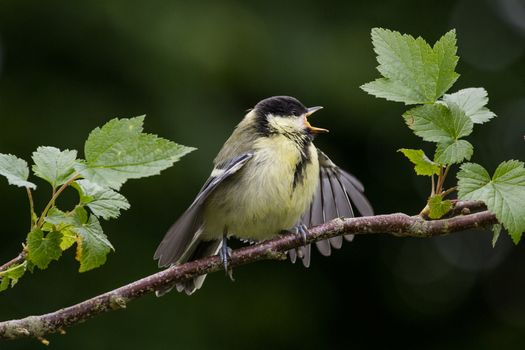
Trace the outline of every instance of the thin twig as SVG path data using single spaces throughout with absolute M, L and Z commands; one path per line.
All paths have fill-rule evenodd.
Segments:
M 34 225 L 34 219 L 36 215 L 34 209 L 34 203 L 32 195 L 31 189 L 26 187 L 30 208 L 30 230 L 32 230 Z
M 26 337 L 33 337 L 39 339 L 45 335 L 51 333 L 62 332 L 65 328 L 85 321 L 100 313 L 123 308 L 132 300 L 178 282 L 198 276 L 222 270 L 223 266 L 219 257 L 212 256 L 172 267 L 119 288 L 69 307 L 50 313 L 38 316 L 30 316 L 22 319 L 0 322 L 0 339 L 14 339 Z M 410 216 L 401 213 L 348 219 L 336 219 L 310 229 L 306 236 L 307 244 L 337 236 L 349 234 L 372 234 L 387 233 L 401 237 L 429 237 L 491 225 L 497 222 L 495 215 L 487 211 L 434 221 L 426 221 L 418 216 Z M 286 234 L 273 239 L 239 249 L 232 253 L 230 266 L 235 267 L 263 260 L 273 260 L 284 259 L 286 251 L 302 246 L 304 237 L 293 234 Z
M 436 187 L 436 189 L 435 193 L 439 194 L 442 190 L 442 188 L 444 180 L 443 171 L 443 167 L 440 167 L 439 175 Z
M 453 187 L 452 187 L 440 193 L 440 194 L 443 198 L 447 196 L 449 194 L 457 190 L 457 186 Z
M 23 263 L 21 262 L 25 261 L 26 255 L 25 251 L 23 251 L 16 256 L 16 257 L 0 266 L 0 272 L 4 271 L 16 264 Z
M 443 178 L 442 185 L 444 185 L 445 180 L 447 176 L 451 166 L 449 165 L 447 165 L 447 166 L 444 173 Z
M 74 173 L 68 181 L 61 186 L 56 192 L 54 190 L 52 197 L 46 206 L 41 215 L 38 221 L 36 226 L 39 228 L 41 227 L 45 218 L 47 214 L 47 213 L 54 204 L 59 195 L 74 181 L 80 177 L 79 173 Z

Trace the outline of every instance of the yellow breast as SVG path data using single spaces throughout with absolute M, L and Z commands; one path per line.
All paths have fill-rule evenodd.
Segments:
M 316 148 L 311 143 L 308 149 L 310 161 L 306 164 L 301 180 L 293 187 L 295 169 L 301 158 L 301 152 L 296 143 L 281 134 L 271 138 L 261 138 L 255 142 L 253 158 L 248 162 L 234 179 L 218 189 L 210 198 L 204 212 L 204 219 L 205 223 L 204 236 L 215 238 L 221 236 L 225 226 L 229 234 L 242 238 L 254 240 L 260 240 L 270 238 L 283 230 L 292 228 L 298 221 L 300 217 L 309 206 L 319 180 L 319 167 Z

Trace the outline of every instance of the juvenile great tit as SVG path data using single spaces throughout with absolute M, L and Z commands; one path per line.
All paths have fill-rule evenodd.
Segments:
M 231 236 L 252 242 L 269 239 L 288 229 L 303 235 L 310 227 L 338 217 L 354 217 L 353 205 L 362 216 L 373 215 L 373 210 L 365 196 L 362 184 L 353 176 L 337 167 L 330 159 L 313 144 L 314 137 L 329 130 L 312 126 L 308 120 L 309 116 L 323 107 L 307 108 L 295 98 L 286 96 L 276 96 L 262 100 L 251 109 L 237 126 L 214 160 L 214 167 L 210 176 L 190 206 L 170 228 L 155 252 L 154 257 L 158 262 L 159 267 L 168 267 L 219 253 L 226 270 L 230 251 L 226 240 Z M 339 236 L 315 243 L 322 255 L 329 256 L 332 248 L 341 248 L 343 238 Z M 184 291 L 189 295 L 201 287 L 206 275 L 175 284 L 178 291 Z M 293 263 L 298 256 L 307 268 L 310 262 L 310 245 L 288 252 Z M 171 290 L 172 286 L 157 292 L 158 297 Z M 346 239 L 351 240 L 354 235 L 346 235 Z

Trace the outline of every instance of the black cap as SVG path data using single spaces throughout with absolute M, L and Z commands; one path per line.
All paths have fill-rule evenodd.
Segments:
M 254 108 L 255 112 L 260 116 L 266 116 L 270 114 L 283 117 L 290 116 L 299 116 L 304 114 L 308 112 L 308 109 L 299 101 L 296 98 L 288 96 L 274 96 L 265 99 L 259 102 Z

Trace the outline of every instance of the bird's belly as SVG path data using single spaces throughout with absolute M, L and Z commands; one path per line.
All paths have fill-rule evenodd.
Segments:
M 312 145 L 311 159 L 306 165 L 302 180 L 293 187 L 295 167 L 300 157 L 299 153 L 295 148 L 288 150 L 276 150 L 267 146 L 255 153 L 254 157 L 237 176 L 224 184 L 209 199 L 204 212 L 204 220 L 203 239 L 219 238 L 226 231 L 230 235 L 249 240 L 263 240 L 273 237 L 283 230 L 292 228 L 309 205 L 311 201 L 318 182 L 319 168 L 316 149 Z

